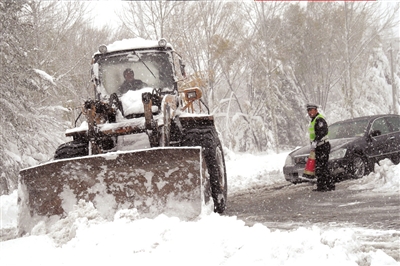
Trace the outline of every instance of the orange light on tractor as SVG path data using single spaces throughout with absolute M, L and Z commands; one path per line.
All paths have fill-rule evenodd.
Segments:
M 190 102 L 192 102 L 201 98 L 202 96 L 202 91 L 198 87 L 194 87 L 194 88 L 185 89 L 184 92 L 185 97 L 185 101 Z
M 192 87 L 194 88 L 190 88 L 186 89 L 183 91 L 184 95 L 185 106 L 181 109 L 184 110 L 188 108 L 189 108 L 189 110 L 193 112 L 193 102 L 202 98 L 202 93 L 201 89 L 197 87 Z

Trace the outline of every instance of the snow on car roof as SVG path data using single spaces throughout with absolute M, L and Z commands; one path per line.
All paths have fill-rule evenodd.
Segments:
M 146 40 L 142 38 L 138 37 L 139 38 L 134 38 L 119 40 L 107 45 L 107 53 L 117 51 L 124 50 L 137 49 L 156 48 L 160 47 L 158 43 L 158 40 Z M 168 42 L 166 47 L 173 49 L 172 45 Z M 93 55 L 100 54 L 99 50 Z

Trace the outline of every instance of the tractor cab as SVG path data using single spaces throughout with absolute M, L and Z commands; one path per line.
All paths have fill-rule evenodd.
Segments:
M 101 100 L 108 100 L 111 95 L 115 93 L 119 97 L 131 90 L 139 90 L 144 88 L 155 89 L 162 94 L 178 94 L 177 80 L 183 79 L 184 73 L 184 67 L 181 58 L 165 40 L 155 41 L 141 40 L 141 46 L 137 48 L 133 45 L 129 45 L 130 42 L 134 43 L 138 43 L 138 39 L 131 39 L 116 42 L 109 46 L 101 45 L 98 52 L 94 54 L 93 58 L 92 73 L 92 79 L 95 87 L 96 99 Z M 128 75 L 134 75 L 134 80 L 129 88 L 123 88 L 123 84 L 127 82 Z M 124 46 L 129 48 L 124 50 Z

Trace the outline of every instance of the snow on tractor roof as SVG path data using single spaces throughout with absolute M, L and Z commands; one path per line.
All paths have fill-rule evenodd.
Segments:
M 163 41 L 167 44 L 164 46 L 173 49 L 172 45 L 171 44 L 166 42 L 165 39 L 155 40 L 146 40 L 142 38 L 132 38 L 130 39 L 126 39 L 120 40 L 108 45 L 100 45 L 106 47 L 106 51 L 107 53 L 117 51 L 135 49 L 157 48 L 161 47 L 163 46 L 159 43 Z M 102 52 L 98 51 L 93 55 L 101 54 L 100 53 Z

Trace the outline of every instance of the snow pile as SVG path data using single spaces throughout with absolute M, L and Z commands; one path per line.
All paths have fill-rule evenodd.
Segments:
M 144 112 L 144 108 L 142 100 L 142 94 L 147 92 L 150 93 L 153 91 L 153 88 L 145 88 L 135 91 L 131 90 L 122 95 L 120 99 L 123 107 L 125 117 L 126 115 L 135 114 L 143 114 Z M 152 106 L 152 111 L 154 112 L 158 111 L 156 106 Z
M 86 265 L 111 265 L 129 262 L 136 265 L 247 265 L 338 265 L 397 265 L 395 260 L 381 251 L 366 251 L 358 242 L 352 229 L 322 230 L 318 227 L 302 228 L 289 232 L 273 231 L 258 223 L 252 227 L 245 226 L 243 221 L 238 220 L 234 217 L 227 217 L 211 214 L 200 217 L 197 221 L 185 222 L 175 217 L 170 218 L 162 214 L 154 219 L 136 219 L 134 210 L 125 210 L 124 215 L 115 217 L 113 222 L 104 222 L 95 219 L 95 210 L 82 204 L 65 219 L 56 224 L 48 234 L 41 234 L 8 241 L 2 244 L 2 265 L 9 265 Z M 22 250 L 25 256 L 20 256 Z
M 286 152 L 278 154 L 273 153 L 251 154 L 247 153 L 241 154 L 236 154 L 224 149 L 228 179 L 228 194 L 234 194 L 240 190 L 242 192 L 254 188 L 285 182 L 282 172 L 285 160 L 289 152 Z
M 352 181 L 355 185 L 350 186 L 349 189 L 354 190 L 368 190 L 373 192 L 377 192 L 394 193 L 399 192 L 400 184 L 400 164 L 394 165 L 391 160 L 387 159 L 379 161 L 379 165 L 375 163 L 374 172 L 360 179 Z
M 14 190 L 12 194 L 8 195 L 4 195 L 0 196 L 0 200 L 1 222 L 1 228 L 12 228 L 17 226 L 17 214 L 18 210 L 17 203 L 17 190 Z
M 87 203 L 81 200 L 71 213 L 70 211 L 66 218 L 59 221 L 54 224 L 49 231 L 49 236 L 53 239 L 56 246 L 61 246 L 67 243 L 71 240 L 75 238 L 78 230 L 84 230 L 85 228 L 89 228 L 93 225 L 101 224 L 105 222 L 105 220 L 97 209 L 95 209 L 92 203 Z M 45 230 L 44 223 L 41 223 L 36 226 L 31 234 L 36 234 L 38 235 Z

